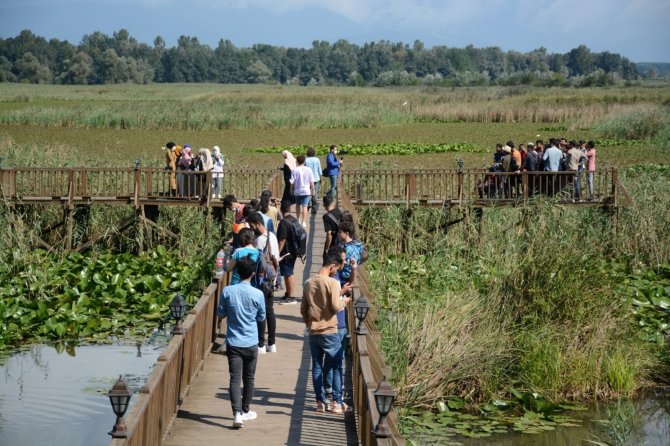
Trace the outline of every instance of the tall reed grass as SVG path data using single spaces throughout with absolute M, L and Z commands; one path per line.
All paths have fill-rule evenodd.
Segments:
M 401 404 L 429 408 L 437 399 L 456 395 L 474 403 L 504 397 L 512 387 L 539 392 L 552 399 L 583 399 L 628 396 L 661 376 L 668 376 L 657 349 L 638 338 L 630 303 L 619 288 L 624 273 L 634 268 L 651 268 L 670 261 L 670 199 L 657 191 L 667 189 L 668 179 L 656 173 L 634 171 L 622 177 L 637 205 L 619 211 L 618 220 L 603 210 L 556 207 L 551 201 L 519 209 L 486 209 L 481 224 L 465 210 L 464 220 L 445 234 L 442 225 L 445 220 L 441 210 L 392 208 L 365 210 L 361 223 L 366 242 L 374 247 L 377 261 L 369 266 L 381 321 L 382 343 L 400 391 Z
M 5 83 L 0 85 L 0 124 L 95 128 L 184 130 L 338 128 L 375 128 L 419 121 L 495 123 L 560 123 L 577 129 L 617 112 L 640 106 L 667 107 L 670 102 L 668 87 L 599 88 L 589 89 L 514 87 L 443 88 L 437 87 L 371 88 L 329 87 L 205 85 L 103 86 L 29 86 Z

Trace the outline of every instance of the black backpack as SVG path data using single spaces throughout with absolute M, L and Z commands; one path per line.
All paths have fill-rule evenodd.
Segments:
M 265 297 L 271 296 L 274 290 L 275 279 L 277 275 L 277 271 L 268 253 L 269 239 L 266 243 L 265 249 L 262 250 L 258 249 L 259 256 L 256 262 L 254 273 L 251 279 L 251 285 L 262 291 Z
M 290 224 L 290 233 L 287 239 L 287 247 L 290 254 L 304 261 L 304 258 L 306 254 L 307 238 L 307 233 L 298 220 L 292 218 L 289 220 Z

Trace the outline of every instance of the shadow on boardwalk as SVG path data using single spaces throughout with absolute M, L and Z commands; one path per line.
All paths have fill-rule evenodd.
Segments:
M 275 311 L 277 318 L 277 353 L 269 353 L 259 356 L 255 382 L 255 396 L 251 408 L 258 412 L 258 419 L 246 422 L 243 430 L 232 429 L 232 413 L 229 399 L 227 358 L 221 354 L 210 354 L 199 374 L 194 381 L 184 402 L 181 406 L 164 444 L 171 446 L 199 445 L 212 443 L 217 444 L 250 446 L 259 445 L 358 445 L 353 411 L 344 415 L 315 413 L 316 405 L 311 379 L 311 360 L 308 341 L 304 336 L 304 324 L 299 313 L 299 305 L 279 305 L 275 303 Z M 296 295 L 302 295 L 302 283 L 312 275 L 317 273 L 321 263 L 324 237 L 322 215 L 320 211 L 310 222 L 308 245 L 311 254 L 305 263 L 296 262 Z M 345 387 L 351 390 L 351 371 L 347 370 Z

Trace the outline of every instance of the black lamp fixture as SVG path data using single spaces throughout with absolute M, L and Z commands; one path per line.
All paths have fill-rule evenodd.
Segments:
M 457 159 L 456 162 L 457 163 L 459 172 L 461 172 L 462 173 L 464 165 L 464 160 L 462 159 Z
M 134 167 L 137 171 L 140 167 L 141 161 L 140 159 L 136 159 L 134 162 Z
M 367 330 L 364 324 L 364 321 L 368 313 L 370 306 L 365 297 L 361 295 L 354 305 L 355 314 L 358 320 L 358 324 L 356 329 L 354 332 L 357 334 L 366 334 Z
M 3 159 L 4 159 L 2 155 L 0 155 L 0 169 L 2 169 L 2 163 Z
M 187 303 L 183 295 L 179 294 L 175 294 L 169 306 L 172 317 L 176 320 L 175 326 L 172 331 L 172 334 L 183 334 L 184 332 L 182 325 L 182 320 L 186 314 Z
M 127 411 L 128 405 L 133 393 L 127 382 L 120 377 L 108 393 L 108 396 L 114 413 L 117 417 L 116 422 L 112 430 L 108 434 L 115 438 L 123 438 L 127 437 L 127 428 L 123 417 Z
M 387 423 L 386 424 L 386 419 L 393 406 L 393 403 L 397 395 L 397 393 L 387 381 L 385 375 L 377 388 L 373 393 L 375 399 L 375 403 L 380 416 L 379 420 L 373 432 L 377 438 L 387 438 L 392 434 Z

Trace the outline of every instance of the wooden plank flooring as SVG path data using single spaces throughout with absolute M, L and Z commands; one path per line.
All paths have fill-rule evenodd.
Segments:
M 315 413 L 316 403 L 311 381 L 311 359 L 309 351 L 308 338 L 304 337 L 304 327 L 299 310 L 299 305 L 277 305 L 278 298 L 285 292 L 281 290 L 276 293 L 274 309 L 277 317 L 277 352 L 259 355 L 255 379 L 255 394 L 251 409 L 258 413 L 258 419 L 245 422 L 244 428 L 237 430 L 232 428 L 232 410 L 230 404 L 228 388 L 229 379 L 226 355 L 212 353 L 207 358 L 203 368 L 195 379 L 187 397 L 181 406 L 164 444 L 168 446 L 182 446 L 210 444 L 254 446 L 289 445 L 357 445 L 355 421 L 353 412 L 342 415 Z M 319 208 L 319 214 L 311 216 L 308 231 L 308 249 L 311 253 L 304 264 L 299 259 L 296 263 L 296 296 L 302 296 L 302 283 L 320 269 L 325 236 L 322 219 L 323 211 Z M 348 372 L 347 384 L 350 383 L 350 370 Z

